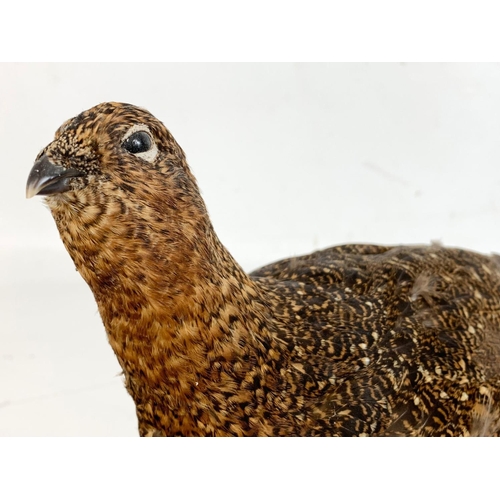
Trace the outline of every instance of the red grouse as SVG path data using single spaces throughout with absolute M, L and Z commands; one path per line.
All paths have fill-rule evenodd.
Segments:
M 500 429 L 500 260 L 466 251 L 439 247 L 393 247 L 369 245 L 345 245 L 274 263 L 247 275 L 217 238 L 184 153 L 166 127 L 146 110 L 128 104 L 103 103 L 62 124 L 52 142 L 40 152 L 27 181 L 27 196 L 44 195 L 66 248 L 95 297 L 110 343 L 122 367 L 127 389 L 136 405 L 141 436 L 226 436 L 499 435 Z

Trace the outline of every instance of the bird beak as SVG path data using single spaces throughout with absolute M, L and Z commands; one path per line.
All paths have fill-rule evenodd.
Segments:
M 64 192 L 70 189 L 69 182 L 71 178 L 85 175 L 81 172 L 71 168 L 65 168 L 51 163 L 44 153 L 35 163 L 28 177 L 26 189 L 26 197 L 29 199 L 36 195 L 45 195 Z

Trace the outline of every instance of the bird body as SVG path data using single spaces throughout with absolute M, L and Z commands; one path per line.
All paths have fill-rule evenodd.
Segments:
M 103 103 L 66 122 L 56 133 L 54 141 L 41 151 L 28 179 L 27 195 L 44 194 L 66 248 L 94 295 L 110 342 L 123 370 L 127 389 L 136 405 L 141 436 L 203 436 L 497 435 L 500 431 L 500 267 L 497 258 L 435 245 L 427 247 L 390 247 L 370 245 L 344 245 L 274 263 L 250 274 L 245 273 L 218 239 L 181 148 L 163 124 L 146 111 L 128 104 Z

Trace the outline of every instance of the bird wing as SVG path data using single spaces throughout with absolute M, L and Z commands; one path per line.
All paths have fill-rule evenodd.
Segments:
M 316 419 L 318 427 L 340 434 L 378 433 L 387 435 L 444 433 L 461 427 L 465 434 L 487 424 L 487 433 L 496 433 L 499 426 L 500 348 L 500 269 L 497 259 L 462 250 L 438 247 L 390 247 L 366 245 L 344 245 L 316 252 L 309 255 L 282 260 L 253 272 L 251 276 L 264 290 L 278 326 L 277 334 L 286 342 L 295 364 L 304 372 L 300 383 L 310 383 L 311 404 L 309 418 Z M 475 415 L 483 415 L 478 422 L 473 421 Z

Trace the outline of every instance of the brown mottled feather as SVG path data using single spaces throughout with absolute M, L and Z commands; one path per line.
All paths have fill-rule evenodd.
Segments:
M 500 269 L 497 259 L 462 250 L 437 247 L 389 247 L 369 245 L 345 245 L 274 263 L 247 276 L 218 240 L 182 150 L 160 121 L 144 110 L 127 104 L 103 103 L 66 122 L 57 132 L 55 140 L 41 152 L 54 164 L 79 170 L 86 175 L 71 180 L 71 190 L 46 196 L 66 248 L 94 294 L 110 342 L 123 369 L 128 390 L 136 403 L 140 435 L 335 436 L 370 435 L 497 435 L 500 431 Z M 130 126 L 146 124 L 159 151 L 152 162 L 123 150 L 122 141 Z

